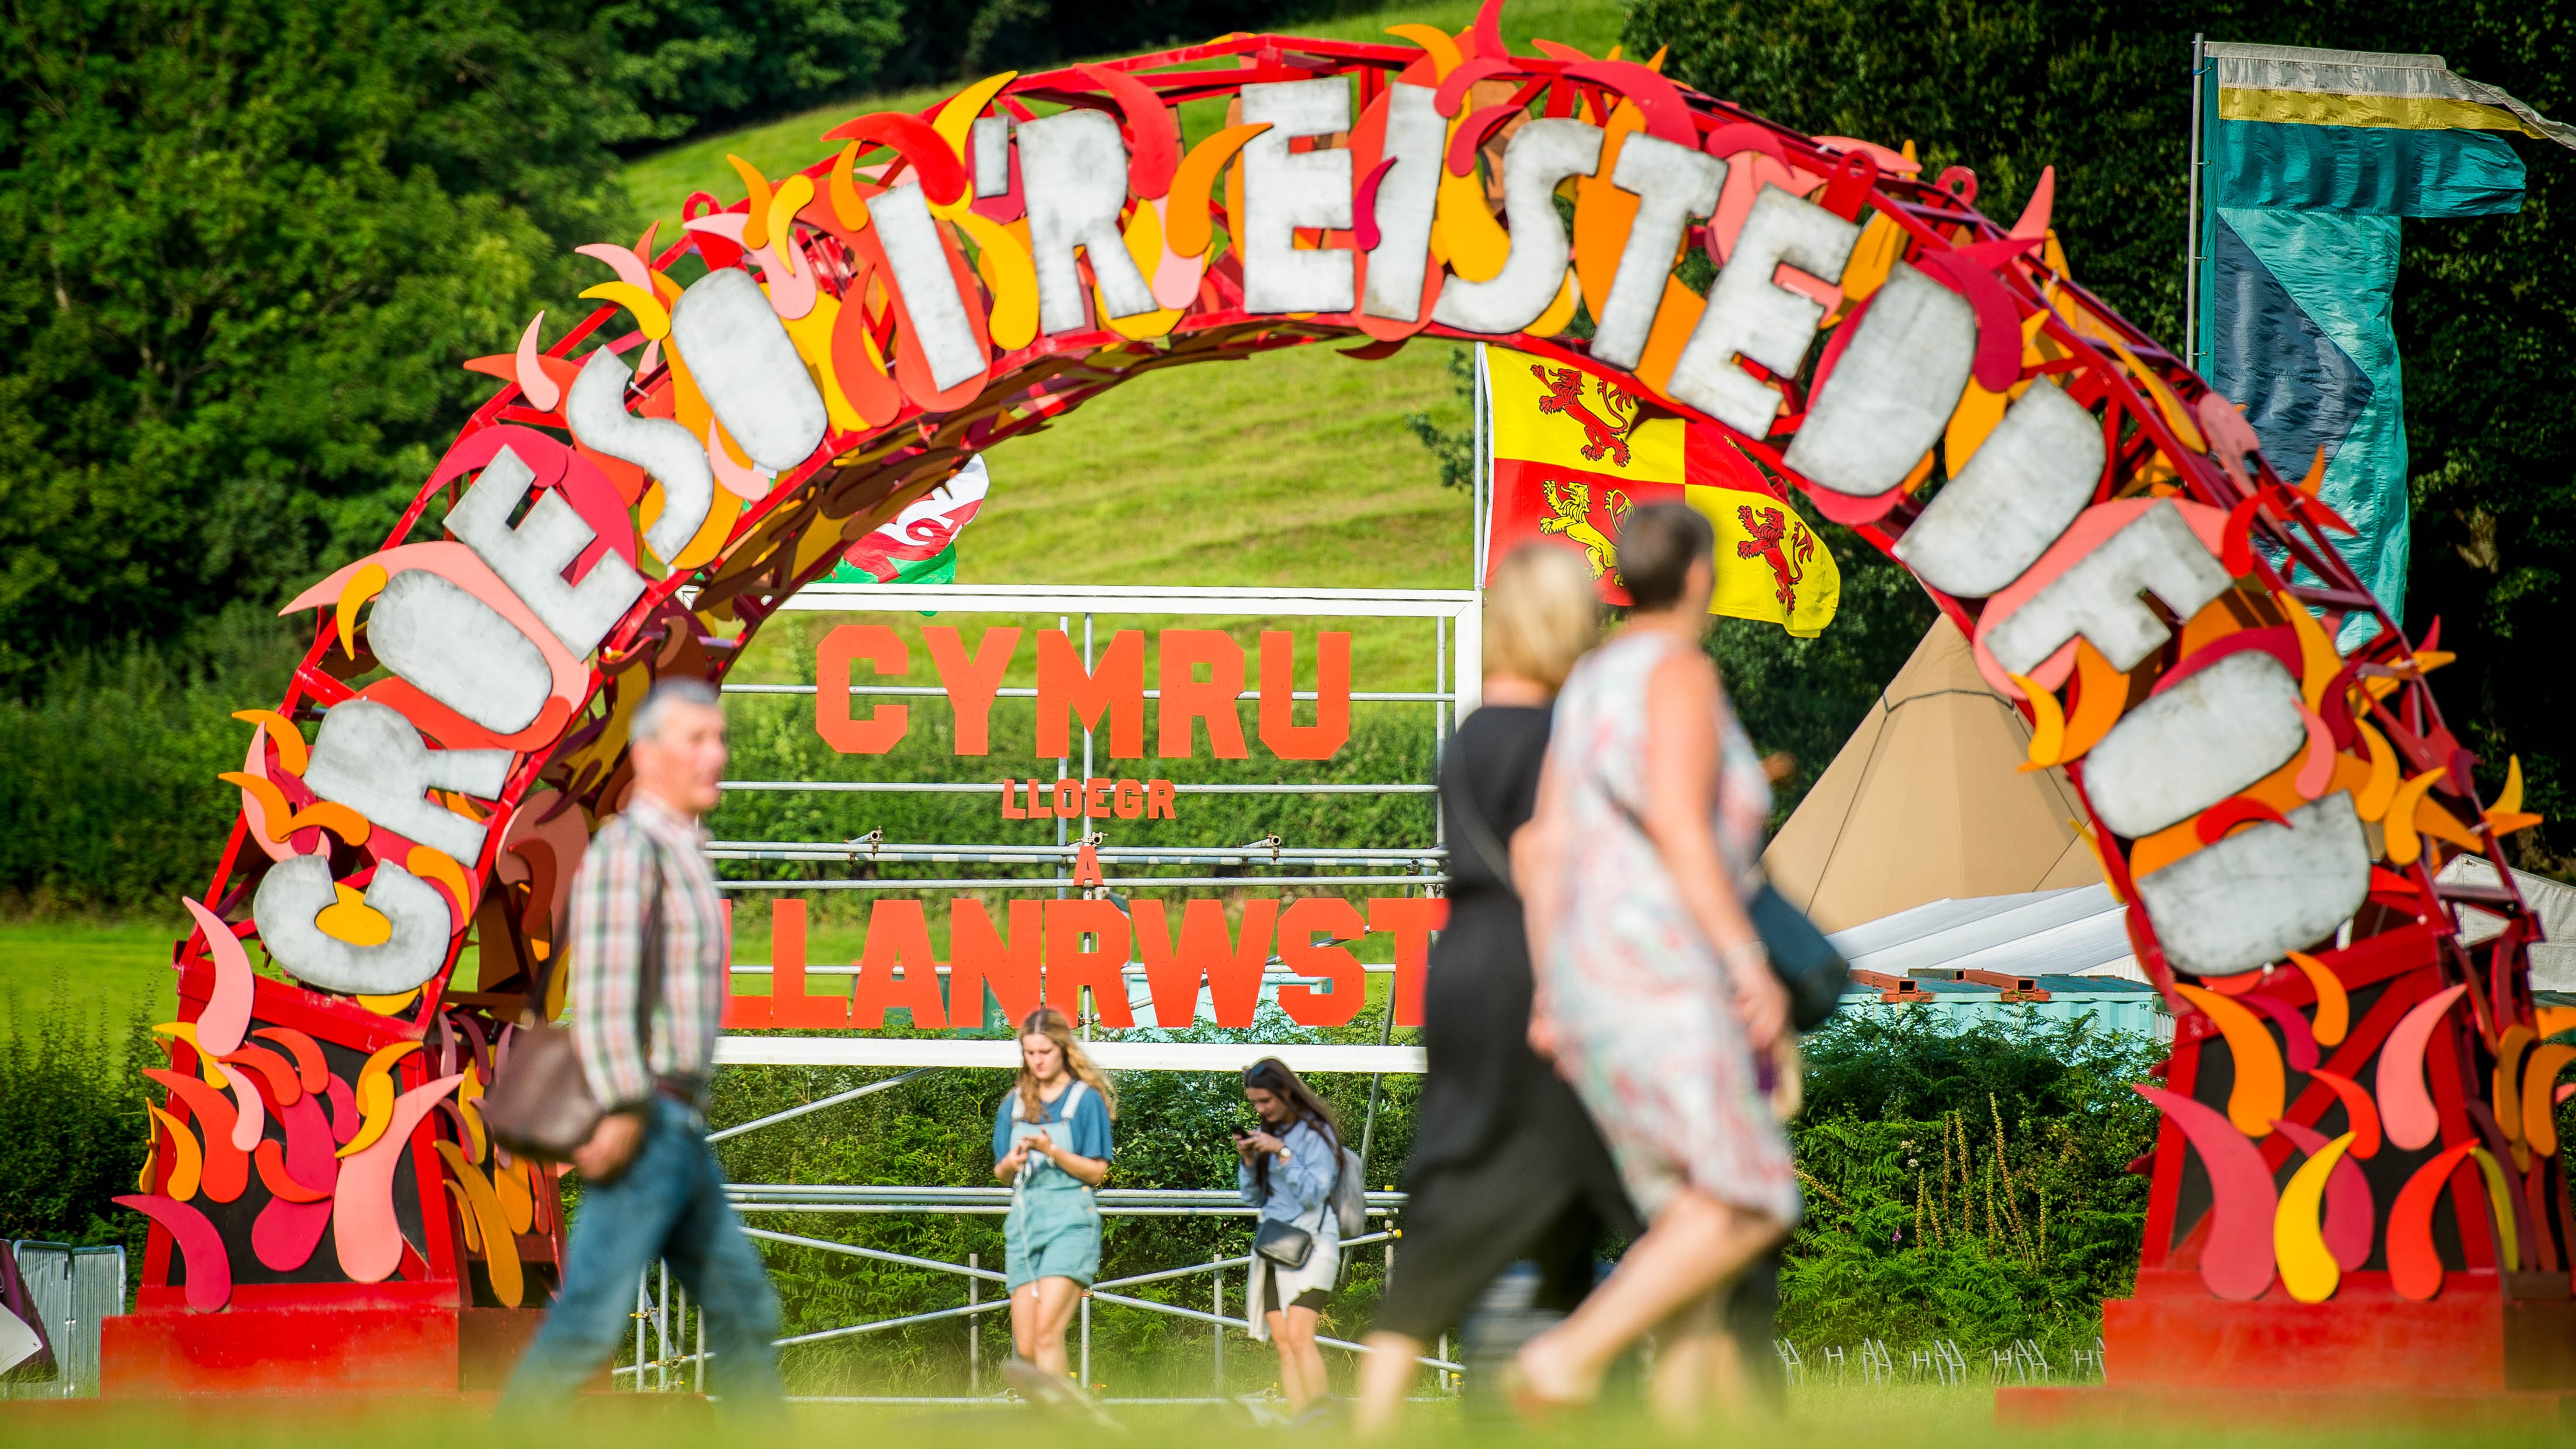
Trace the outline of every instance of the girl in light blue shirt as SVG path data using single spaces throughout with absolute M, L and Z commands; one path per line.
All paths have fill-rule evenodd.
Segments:
M 1282 1061 L 1267 1057 L 1244 1071 L 1244 1094 L 1260 1120 L 1256 1130 L 1237 1134 L 1239 1189 L 1245 1202 L 1259 1209 L 1260 1220 L 1289 1223 L 1311 1235 L 1312 1251 L 1303 1263 L 1289 1269 L 1255 1252 L 1248 1282 L 1247 1326 L 1252 1338 L 1273 1340 L 1280 1356 L 1282 1392 L 1292 1416 L 1325 1397 L 1330 1389 L 1315 1336 L 1320 1316 L 1338 1279 L 1341 1227 L 1331 1204 L 1341 1168 L 1341 1136 L 1332 1110 Z
M 1051 1402 L 1063 1393 L 1068 1364 L 1066 1330 L 1083 1292 L 1098 1274 L 1102 1220 L 1092 1192 L 1108 1173 L 1116 1105 L 1114 1087 L 1087 1056 L 1063 1012 L 1041 1007 L 1021 1023 L 1023 1065 L 1014 1088 L 997 1106 L 993 1136 L 996 1177 L 1014 1189 L 1004 1227 L 1015 1358 L 1005 1366 L 1005 1377 L 1029 1397 Z

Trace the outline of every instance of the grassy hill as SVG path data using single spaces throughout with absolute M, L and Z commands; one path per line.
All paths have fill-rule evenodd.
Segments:
M 641 158 L 628 168 L 627 179 L 640 213 L 676 227 L 681 204 L 693 190 L 703 189 L 729 204 L 742 195 L 742 183 L 724 159 L 728 153 L 739 155 L 772 177 L 805 167 L 836 149 L 818 138 L 841 121 L 876 110 L 917 112 L 955 92 L 954 86 L 863 97 L 730 132 L 694 139 Z M 1532 38 L 1552 39 L 1600 56 L 1618 42 L 1625 15 L 1621 6 L 1601 0 L 1516 0 L 1505 8 L 1501 24 L 1506 39 L 1516 50 L 1529 51 Z M 1349 41 L 1389 41 L 1387 26 L 1416 22 L 1436 25 L 1454 33 L 1473 22 L 1477 5 L 1466 0 L 1443 3 L 1395 5 L 1374 12 L 1286 27 L 1282 33 Z M 1214 107 L 1189 107 L 1182 118 L 1187 139 L 1193 140 L 1217 124 Z

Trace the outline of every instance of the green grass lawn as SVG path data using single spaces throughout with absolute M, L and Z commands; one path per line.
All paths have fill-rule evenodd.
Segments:
M 2045 1430 L 2000 1430 L 1992 1424 L 1990 1389 L 1876 1388 L 1793 1389 L 1785 1418 L 1695 1440 L 1663 1435 L 1634 1414 L 1610 1412 L 1544 1432 L 1466 1420 L 1454 1404 L 1416 1404 L 1406 1430 L 1390 1442 L 1441 1448 L 1524 1444 L 1754 1442 L 1772 1449 L 1981 1449 L 1997 1442 L 2023 1449 L 2162 1449 L 2183 1445 L 2347 1445 L 2357 1441 L 2349 1426 L 2196 1428 L 2126 1424 Z M 168 1404 L 0 1405 L 11 1442 L 33 1449 L 134 1449 L 181 1440 L 210 1449 L 260 1449 L 285 1444 L 364 1442 L 385 1449 L 418 1449 L 491 1433 L 487 1408 L 424 1397 L 369 1405 L 353 1400 L 246 1400 L 214 1412 Z M 1113 1406 L 1111 1411 L 1130 1432 L 1116 1440 L 1023 1410 L 938 1404 L 880 1405 L 808 1403 L 763 1439 L 781 1449 L 849 1443 L 967 1449 L 1031 1443 L 1114 1442 L 1140 1446 L 1230 1446 L 1282 1437 L 1256 1429 L 1242 1410 L 1229 1405 Z M 704 1443 L 722 1424 L 708 1404 L 687 1396 L 618 1394 L 586 1398 L 576 1419 L 549 1427 L 551 1442 L 568 1446 L 615 1443 L 622 1449 L 675 1449 Z M 2501 1442 L 2501 1430 L 2375 1425 L 2358 1441 L 2393 1449 Z M 1238 1341 L 1229 1347 L 1268 1362 L 1268 1348 Z M 1339 1442 L 1328 1430 L 1282 1441 Z
M 174 975 L 170 967 L 170 947 L 182 928 L 174 921 L 142 920 L 103 922 L 71 920 L 0 922 L 0 1034 L 60 993 L 86 1014 L 103 1017 L 117 1031 L 137 1005 L 151 1012 L 153 1021 L 168 1020 L 175 1012 Z

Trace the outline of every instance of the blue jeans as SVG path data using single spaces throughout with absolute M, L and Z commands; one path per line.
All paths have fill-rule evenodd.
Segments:
M 690 1108 L 658 1095 L 652 1103 L 640 1148 L 626 1171 L 610 1183 L 586 1184 L 567 1250 L 564 1283 L 546 1321 L 518 1365 L 501 1400 L 504 1413 L 558 1407 L 610 1360 L 631 1333 L 638 1279 L 659 1257 L 703 1310 L 712 1376 L 728 1407 L 773 1412 L 784 1402 L 774 1345 L 781 1315 L 767 1272 L 725 1198 L 722 1172 L 705 1140 L 703 1121 Z

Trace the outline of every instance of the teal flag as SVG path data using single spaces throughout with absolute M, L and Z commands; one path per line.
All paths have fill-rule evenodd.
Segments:
M 2392 313 L 2402 218 L 2447 219 L 2517 212 L 2524 191 L 2524 164 L 2504 132 L 2576 146 L 2576 129 L 2547 120 L 2503 91 L 2452 74 L 2438 56 L 2211 43 L 2205 50 L 2216 83 L 2202 86 L 2202 153 L 2205 159 L 2196 369 L 2246 412 L 2277 472 L 2302 477 L 2321 449 L 2327 460 L 2321 496 L 2358 530 L 2334 541 L 2361 580 L 2392 616 L 2403 618 L 2408 550 L 2408 473 L 2402 381 Z M 2376 624 L 2361 616 L 2348 622 L 2341 643 L 2348 650 L 2369 637 Z

